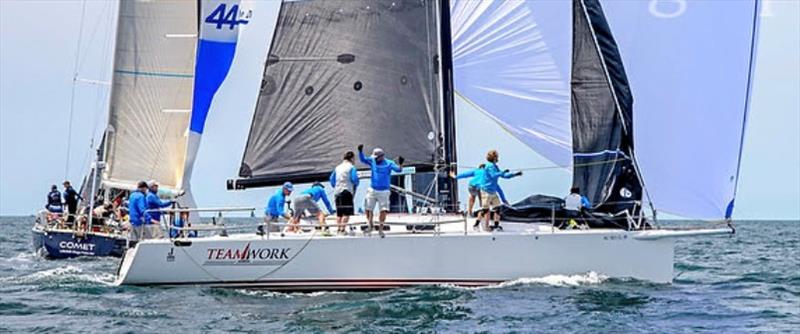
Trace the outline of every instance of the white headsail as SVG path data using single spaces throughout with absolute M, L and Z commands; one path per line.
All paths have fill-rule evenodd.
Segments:
M 129 189 L 138 181 L 152 179 L 159 181 L 165 188 L 180 189 L 183 176 L 189 118 L 192 105 L 193 77 L 198 24 L 197 19 L 197 3 L 193 1 L 172 0 L 160 1 L 125 1 L 120 1 L 112 90 L 109 115 L 109 125 L 105 147 L 105 159 L 108 163 L 103 176 L 104 184 Z

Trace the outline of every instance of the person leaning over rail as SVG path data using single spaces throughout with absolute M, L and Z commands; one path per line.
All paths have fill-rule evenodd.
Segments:
M 147 222 L 145 230 L 146 238 L 158 239 L 163 238 L 163 233 L 161 227 L 161 214 L 160 209 L 168 207 L 174 204 L 175 202 L 170 200 L 166 201 L 161 200 L 158 195 L 158 190 L 159 186 L 157 182 L 153 180 L 148 182 L 149 191 L 146 196 L 147 211 L 145 213 L 145 221 Z
M 316 201 L 322 200 L 330 214 L 335 213 L 335 210 L 333 210 L 324 189 L 324 185 L 318 182 L 317 182 L 312 185 L 312 187 L 302 192 L 300 196 L 296 197 L 292 202 L 295 211 L 290 224 L 289 231 L 299 232 L 303 230 L 297 226 L 306 210 L 309 214 L 317 217 L 321 228 L 326 230 L 322 233 L 327 235 L 327 227 L 325 227 L 325 214 L 320 209 Z
M 354 165 L 355 154 L 351 151 L 349 151 L 344 154 L 342 162 L 331 172 L 329 181 L 334 190 L 334 200 L 336 208 L 337 218 L 337 233 L 342 234 L 347 232 L 347 225 L 349 221 L 349 217 L 354 214 L 354 195 L 359 184 L 359 180 L 357 170 Z
M 366 195 L 365 202 L 365 210 L 369 226 L 367 233 L 371 233 L 374 227 L 373 222 L 374 215 L 373 211 L 376 204 L 378 205 L 379 213 L 379 236 L 384 237 L 383 227 L 390 204 L 390 186 L 391 172 L 402 172 L 402 167 L 404 160 L 403 156 L 399 156 L 396 163 L 393 161 L 385 158 L 385 152 L 380 148 L 373 149 L 372 157 L 366 157 L 363 152 L 364 144 L 358 145 L 359 158 L 361 162 L 371 167 L 371 182 Z
M 285 182 L 269 199 L 265 208 L 265 214 L 264 223 L 278 222 L 280 218 L 285 218 L 286 220 L 290 220 L 291 216 L 285 209 L 288 196 L 290 196 L 293 191 L 293 184 L 290 182 Z M 269 232 L 276 232 L 280 230 L 280 226 L 274 225 Z M 263 225 L 258 227 L 258 234 L 263 235 L 264 231 Z
M 507 169 L 501 172 L 497 164 L 499 157 L 499 153 L 495 150 L 490 150 L 486 155 L 487 162 L 485 167 L 483 181 L 480 186 L 481 194 L 481 200 L 483 217 L 485 222 L 484 228 L 488 231 L 493 229 L 502 230 L 499 224 L 499 213 L 495 211 L 501 204 L 498 192 L 499 187 L 498 182 L 499 178 L 511 178 L 522 175 L 522 172 L 512 173 Z M 489 223 L 490 219 L 494 221 L 494 226 L 490 228 Z
M 147 209 L 146 197 L 148 189 L 146 182 L 140 181 L 137 185 L 137 189 L 130 194 L 128 200 L 128 213 L 130 225 L 129 235 L 128 240 L 136 242 L 144 239 L 145 233 L 144 234 L 145 226 L 145 213 Z

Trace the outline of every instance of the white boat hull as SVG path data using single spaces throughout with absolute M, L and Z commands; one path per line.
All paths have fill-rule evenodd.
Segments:
M 389 234 L 386 238 L 357 236 L 341 236 L 325 237 L 312 233 L 281 237 L 275 233 L 269 238 L 252 234 L 181 239 L 192 244 L 180 246 L 169 240 L 147 240 L 130 249 L 121 263 L 118 283 L 134 285 L 197 285 L 262 288 L 282 290 L 380 289 L 412 285 L 447 284 L 478 286 L 529 277 L 540 277 L 557 274 L 568 275 L 592 272 L 611 277 L 639 279 L 659 283 L 670 283 L 673 277 L 674 239 L 669 230 L 637 231 L 605 230 L 581 230 L 561 231 L 527 225 L 528 228 L 496 233 L 480 232 L 428 234 Z M 704 230 L 699 234 L 720 234 L 729 232 L 725 230 Z M 688 236 L 684 230 L 674 237 Z

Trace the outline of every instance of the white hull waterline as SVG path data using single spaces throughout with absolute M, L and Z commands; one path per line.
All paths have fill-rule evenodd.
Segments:
M 732 233 L 730 229 L 629 231 L 605 229 L 583 230 L 554 230 L 548 225 L 504 223 L 506 232 L 464 232 L 463 224 L 452 224 L 438 233 L 408 233 L 396 227 L 383 238 L 376 236 L 339 236 L 323 237 L 318 233 L 260 236 L 253 233 L 178 240 L 146 240 L 127 252 L 120 266 L 118 285 L 202 285 L 220 287 L 240 287 L 285 290 L 381 289 L 415 285 L 453 284 L 463 286 L 483 286 L 521 278 L 579 274 L 594 272 L 610 277 L 639 279 L 659 283 L 669 283 L 673 280 L 674 238 L 699 235 Z

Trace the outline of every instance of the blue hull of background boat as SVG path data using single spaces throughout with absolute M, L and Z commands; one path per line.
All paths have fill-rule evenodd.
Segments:
M 108 256 L 121 257 L 124 252 L 126 244 L 126 240 L 122 238 L 118 238 L 88 234 L 82 237 L 76 237 L 72 232 L 64 232 L 52 231 L 46 232 L 37 230 L 33 230 L 33 246 L 36 251 L 44 250 L 44 255 L 50 258 L 68 258 L 80 256 Z

